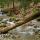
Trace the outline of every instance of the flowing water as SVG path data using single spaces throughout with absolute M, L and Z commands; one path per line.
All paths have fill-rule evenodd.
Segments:
M 34 20 L 33 20 L 23 25 L 16 28 L 9 31 L 7 32 L 9 33 L 4 34 L 0 34 L 0 40 L 40 40 L 40 21 L 39 23 L 36 19 Z

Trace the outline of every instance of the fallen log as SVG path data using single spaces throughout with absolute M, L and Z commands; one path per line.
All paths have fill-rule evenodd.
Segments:
M 39 15 L 40 17 L 40 13 L 39 12 L 33 13 L 30 14 L 31 13 L 29 12 L 28 12 L 29 14 L 25 16 L 23 19 L 23 20 L 17 22 L 13 24 L 13 27 L 12 25 L 10 26 L 0 28 L 0 33 L 5 33 L 9 31 L 10 30 L 15 28 L 28 22 L 38 17 Z M 31 9 L 31 11 L 32 11 L 32 10 Z
M 8 31 L 17 27 L 30 21 L 31 20 L 32 20 L 40 16 L 40 13 L 36 13 L 34 14 L 30 14 L 25 16 L 24 19 L 24 20 L 19 21 L 14 24 L 16 25 L 11 26 L 3 27 L 5 28 L 0 28 L 0 33 L 4 33 Z

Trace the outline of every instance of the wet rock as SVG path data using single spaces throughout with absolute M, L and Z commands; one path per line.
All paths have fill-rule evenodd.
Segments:
M 37 22 L 37 20 L 32 20 L 32 21 L 27 24 L 29 25 L 26 24 L 22 26 L 20 26 L 16 28 L 9 31 L 7 32 L 9 33 L 4 34 L 0 34 L 0 40 L 24 40 L 22 39 L 27 40 L 25 39 L 30 40 L 28 39 L 33 40 L 37 40 L 35 39 L 40 40 L 39 37 L 40 39 L 40 28 L 39 30 L 40 26 L 40 22 Z M 35 33 L 36 33 L 36 34 L 35 35 Z

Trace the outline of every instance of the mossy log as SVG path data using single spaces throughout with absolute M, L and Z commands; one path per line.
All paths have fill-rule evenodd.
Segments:
M 25 16 L 24 19 L 24 20 L 19 21 L 15 23 L 15 26 L 13 23 L 13 26 L 9 26 L 2 28 L 0 28 L 0 32 L 3 33 L 4 33 L 10 30 L 15 28 L 28 22 L 38 17 L 39 15 L 40 17 L 40 13 L 31 14 L 33 13 L 30 14 Z
M 34 8 L 33 6 L 33 12 L 33 13 L 28 12 L 29 14 L 24 17 L 23 20 L 17 22 L 12 25 L 14 26 L 9 26 L 1 28 L 0 29 L 0 33 L 4 33 L 9 31 L 10 30 L 22 25 L 36 18 L 40 16 L 40 12 L 39 12 L 35 10 L 34 9 L 37 7 Z M 30 9 L 29 8 L 29 10 L 30 10 Z M 32 10 L 31 9 L 31 11 L 32 11 Z M 35 11 L 36 11 L 36 12 L 35 13 Z

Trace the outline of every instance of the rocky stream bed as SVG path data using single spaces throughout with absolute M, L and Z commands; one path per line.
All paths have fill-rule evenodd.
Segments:
M 35 19 L 23 25 L 16 28 L 9 31 L 7 32 L 9 33 L 1 34 L 0 35 L 0 40 L 40 40 L 40 21 L 37 21 L 37 19 Z

